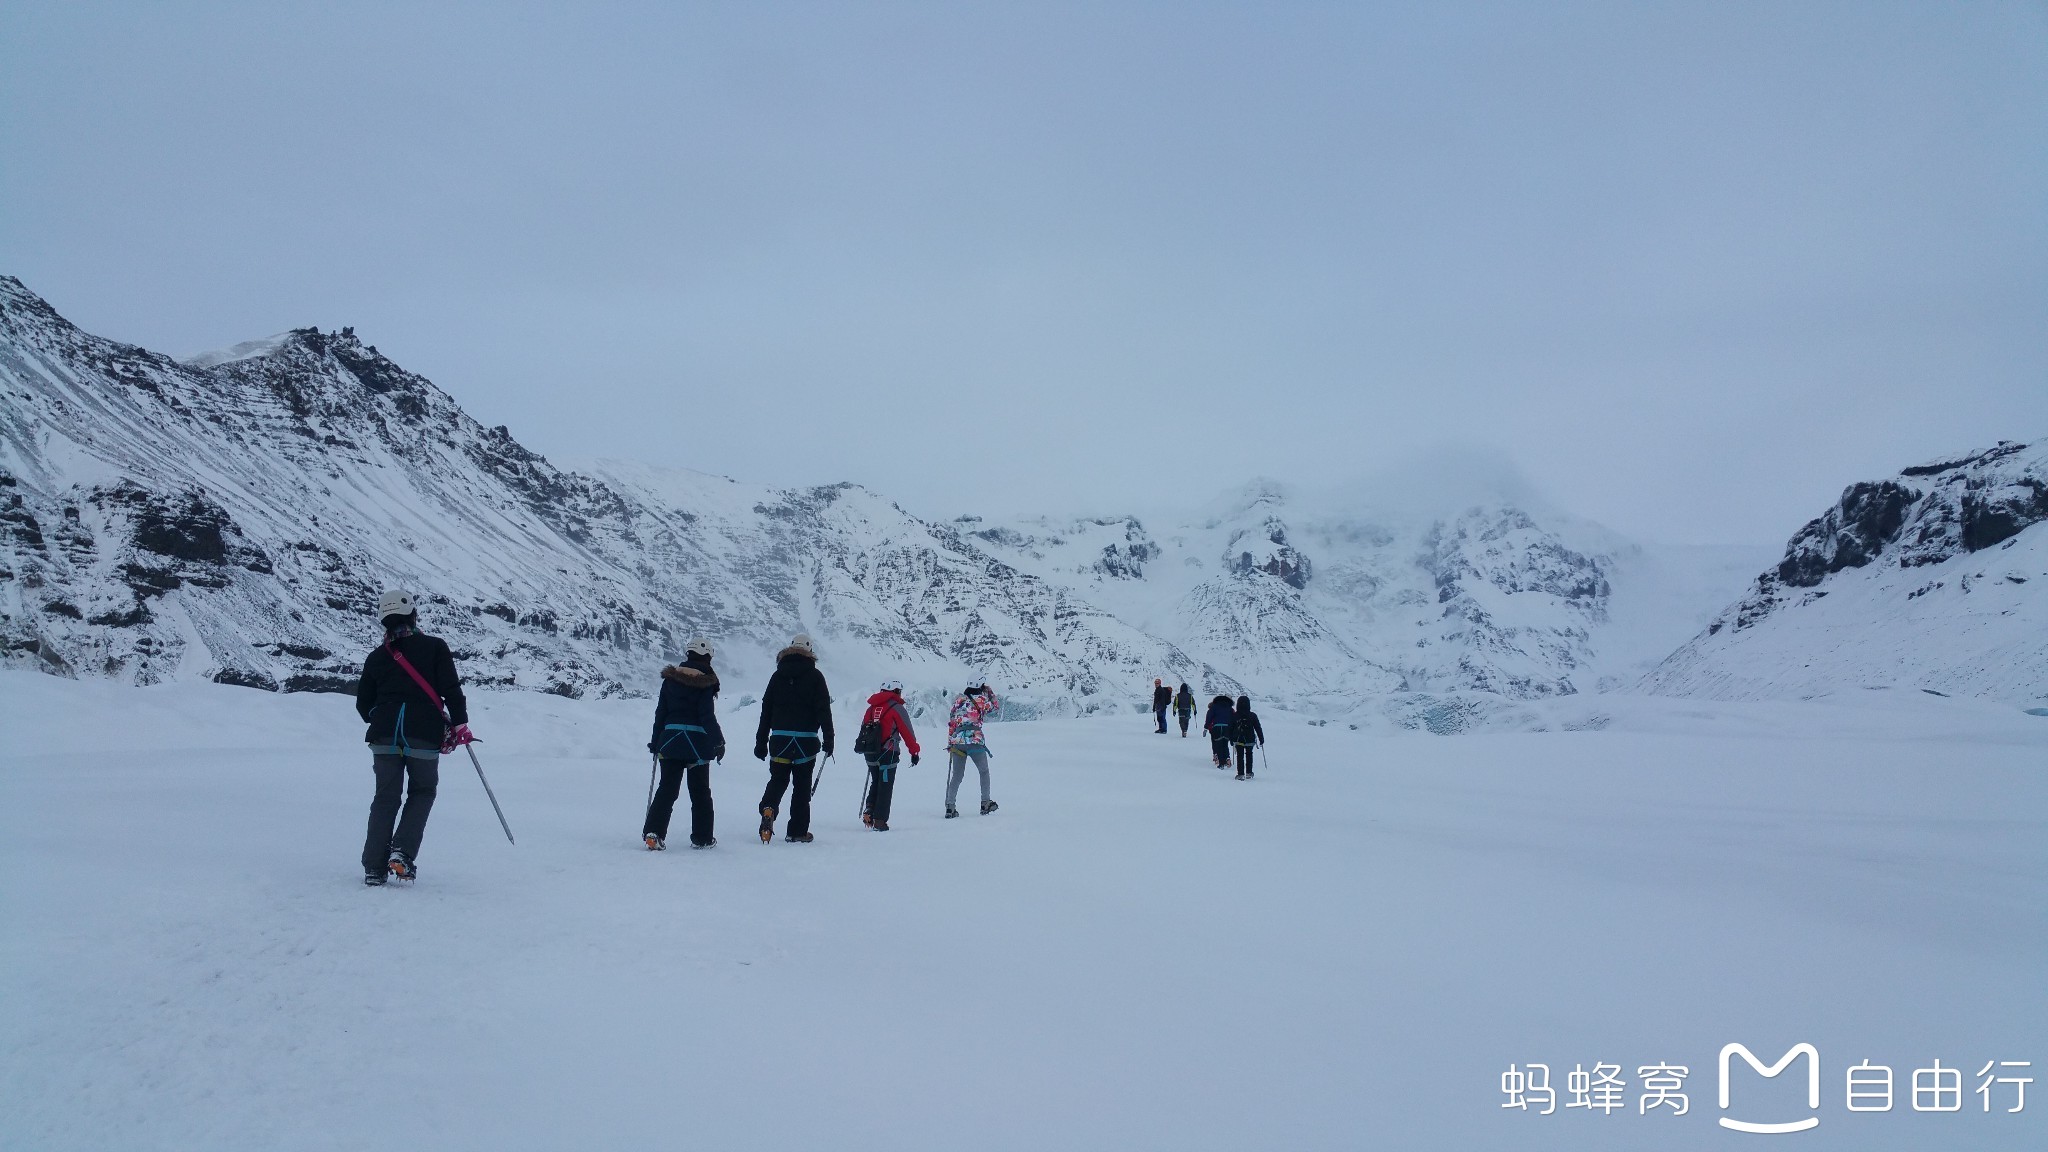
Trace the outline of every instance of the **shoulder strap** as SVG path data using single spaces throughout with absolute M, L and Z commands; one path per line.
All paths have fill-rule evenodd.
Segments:
M 427 696 L 436 709 L 441 713 L 445 723 L 448 719 L 446 709 L 439 695 L 429 683 L 398 650 L 394 641 L 387 644 L 385 649 L 395 662 L 415 683 Z

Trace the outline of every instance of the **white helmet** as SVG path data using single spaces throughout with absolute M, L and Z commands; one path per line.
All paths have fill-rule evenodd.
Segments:
M 806 653 L 814 653 L 813 642 L 807 633 L 797 633 L 790 642 L 789 647 L 794 648 Z
M 882 682 L 879 687 L 879 691 L 901 693 L 903 690 L 903 684 L 898 680 L 890 679 Z
M 687 654 L 698 655 L 708 658 L 713 656 L 713 649 L 710 641 L 706 638 L 700 636 L 691 640 L 686 649 Z
M 413 597 L 405 591 L 394 589 L 383 592 L 378 601 L 377 614 L 379 620 L 394 616 L 406 616 L 415 614 L 417 609 Z

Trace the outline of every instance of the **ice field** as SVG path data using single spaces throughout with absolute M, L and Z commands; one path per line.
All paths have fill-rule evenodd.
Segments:
M 356 860 L 372 783 L 350 699 L 187 684 L 142 689 L 0 672 L 0 1147 L 28 1149 L 572 1149 L 589 1148 L 1048 1149 L 2041 1148 L 2048 1140 L 2048 1086 L 1993 1086 L 1985 1113 L 1975 1074 L 1987 1061 L 2030 1061 L 2020 1076 L 2048 1076 L 2048 720 L 2002 707 L 1895 692 L 1799 704 L 1710 704 L 1616 696 L 1555 704 L 1560 725 L 1599 711 L 1606 730 L 1442 737 L 1373 735 L 1266 713 L 1272 760 L 1249 784 L 1209 767 L 1200 739 L 1152 735 L 1149 715 L 991 726 L 998 814 L 942 821 L 940 757 L 904 771 L 891 833 L 866 832 L 856 818 L 862 772 L 845 752 L 824 774 L 812 846 L 757 843 L 750 813 L 766 772 L 744 752 L 752 716 L 727 720 L 737 754 L 714 771 L 720 846 L 652 854 L 638 847 L 650 703 L 477 693 L 471 702 L 484 763 L 519 841 L 508 846 L 465 759 L 447 759 L 415 887 L 363 888 Z M 1802 1071 L 1767 1081 L 1741 1069 L 1729 1111 L 1716 1105 L 1716 1054 L 1733 1041 L 1769 1062 L 1802 1041 L 1819 1053 L 1821 1105 L 1807 1108 Z M 1623 1109 L 1566 1108 L 1568 1072 L 1605 1063 L 1622 1069 Z M 1844 1071 L 1863 1059 L 1896 1070 L 1891 1112 L 1847 1111 Z M 1556 1112 L 1503 1108 L 1502 1072 L 1537 1061 L 1552 1068 Z M 1933 1061 L 1961 1070 L 1960 1112 L 1914 1112 L 1908 1081 Z M 1639 1067 L 1684 1065 L 1688 1112 L 1639 1112 Z M 1793 1138 L 1731 1132 L 1718 1119 L 1797 1120 L 1821 1121 Z M 853 690 L 840 684 L 842 748 L 852 744 Z

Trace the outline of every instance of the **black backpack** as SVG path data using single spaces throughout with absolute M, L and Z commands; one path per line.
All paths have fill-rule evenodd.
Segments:
M 857 732 L 853 748 L 855 754 L 865 756 L 877 755 L 881 752 L 882 734 L 882 726 L 878 720 L 866 720 Z
M 855 754 L 868 757 L 879 756 L 885 752 L 882 719 L 889 709 L 897 707 L 893 702 L 878 709 L 870 709 L 857 733 L 853 748 Z

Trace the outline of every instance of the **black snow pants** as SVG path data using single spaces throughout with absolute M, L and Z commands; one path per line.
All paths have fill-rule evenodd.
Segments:
M 1236 769 L 1238 774 L 1244 776 L 1253 776 L 1254 760 L 1254 746 L 1250 744 L 1236 744 L 1235 748 L 1236 752 Z
M 660 762 L 660 778 L 643 827 L 643 836 L 651 833 L 666 841 L 673 808 L 686 781 L 691 810 L 690 842 L 697 845 L 709 844 L 714 839 L 714 809 L 709 783 L 710 763 L 701 761 L 692 763 L 684 759 L 663 757 Z
M 1216 729 L 1211 729 L 1212 761 L 1216 767 L 1221 768 L 1228 766 L 1231 756 L 1227 732 Z
M 1179 712 L 1178 718 L 1180 733 L 1184 738 L 1187 736 L 1191 719 L 1191 712 Z
M 794 784 L 794 791 L 790 798 L 786 835 L 800 837 L 808 833 L 810 825 L 812 779 L 820 749 L 820 741 L 815 737 L 772 737 L 771 749 L 780 755 L 770 760 L 770 778 L 757 808 L 781 811 L 784 794 Z
M 886 824 L 889 819 L 893 797 L 893 790 L 900 764 L 899 759 L 883 760 L 869 759 L 867 763 L 869 776 L 867 811 L 875 823 Z
M 436 796 L 438 781 L 438 755 L 430 756 L 387 754 L 373 754 L 376 787 L 361 861 L 366 873 L 384 873 L 391 852 L 402 852 L 408 861 L 417 860 L 427 819 Z

